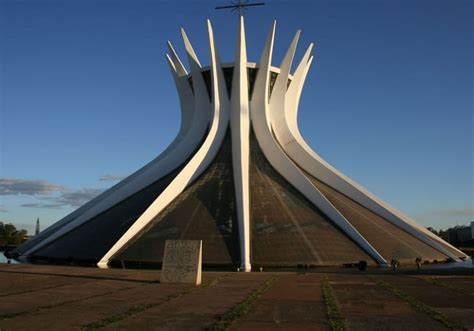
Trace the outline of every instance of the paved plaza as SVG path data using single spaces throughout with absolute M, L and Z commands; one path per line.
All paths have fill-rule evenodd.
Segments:
M 160 284 L 158 270 L 131 270 L 29 265 L 12 265 L 2 264 L 0 268 L 0 330 L 92 330 L 96 329 L 147 330 L 201 330 L 205 329 L 258 330 L 328 330 L 342 326 L 349 330 L 425 330 L 474 329 L 474 274 L 467 271 L 450 275 L 444 272 L 411 275 L 402 271 L 395 274 L 377 269 L 360 272 L 356 270 L 321 269 L 316 272 L 299 271 L 293 272 L 255 272 L 251 273 L 223 272 L 203 272 L 202 286 Z

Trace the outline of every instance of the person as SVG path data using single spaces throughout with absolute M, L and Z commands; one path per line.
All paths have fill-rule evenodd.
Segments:
M 358 269 L 361 271 L 365 271 L 367 267 L 367 261 L 359 261 L 358 265 Z
M 393 271 L 396 271 L 398 268 L 399 264 L 398 260 L 397 260 L 393 258 L 392 258 L 390 263 Z
M 418 270 L 422 269 L 421 268 L 421 261 L 422 261 L 421 257 L 417 257 L 415 260 L 416 265 Z

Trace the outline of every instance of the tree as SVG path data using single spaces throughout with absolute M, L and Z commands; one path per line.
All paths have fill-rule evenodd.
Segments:
M 17 230 L 15 226 L 11 223 L 7 224 L 0 222 L 0 244 L 5 245 L 18 245 L 24 242 L 25 238 L 27 234 L 27 231 L 23 229 L 19 230 Z
M 444 240 L 449 242 L 449 237 L 448 230 L 444 230 L 440 229 L 438 235 L 440 237 Z

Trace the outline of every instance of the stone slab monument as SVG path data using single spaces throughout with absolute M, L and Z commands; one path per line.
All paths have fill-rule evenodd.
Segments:
M 163 283 L 191 283 L 197 285 L 201 284 L 202 264 L 202 240 L 166 240 L 162 268 L 160 282 Z

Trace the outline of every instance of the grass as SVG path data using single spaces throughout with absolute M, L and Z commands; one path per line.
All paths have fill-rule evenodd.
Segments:
M 103 328 L 109 325 L 126 319 L 141 313 L 152 308 L 154 308 L 172 300 L 182 296 L 190 293 L 196 290 L 216 285 L 221 279 L 228 277 L 228 275 L 225 275 L 214 279 L 201 285 L 196 287 L 192 287 L 172 295 L 166 296 L 163 301 L 147 304 L 141 304 L 133 306 L 129 309 L 121 313 L 113 315 L 99 321 L 82 326 L 81 330 L 87 331 L 98 330 Z
M 274 283 L 278 277 L 275 273 L 270 278 L 259 287 L 255 290 L 243 301 L 234 307 L 222 316 L 222 318 L 210 329 L 216 331 L 227 330 L 233 322 L 247 314 L 251 307 L 259 297 L 269 289 Z
M 323 295 L 324 300 L 327 308 L 327 315 L 331 330 L 336 331 L 343 331 L 347 329 L 345 322 L 345 320 L 342 315 L 339 309 L 334 292 L 333 288 L 332 288 L 326 275 L 322 275 L 321 284 Z
M 411 296 L 407 294 L 393 285 L 386 282 L 375 276 L 367 275 L 367 277 L 377 283 L 378 285 L 391 292 L 401 299 L 410 304 L 413 308 L 419 312 L 427 315 L 431 318 L 441 323 L 445 326 L 452 330 L 461 331 L 468 330 L 457 322 L 450 319 L 446 316 L 440 312 L 434 309 L 430 306 Z

